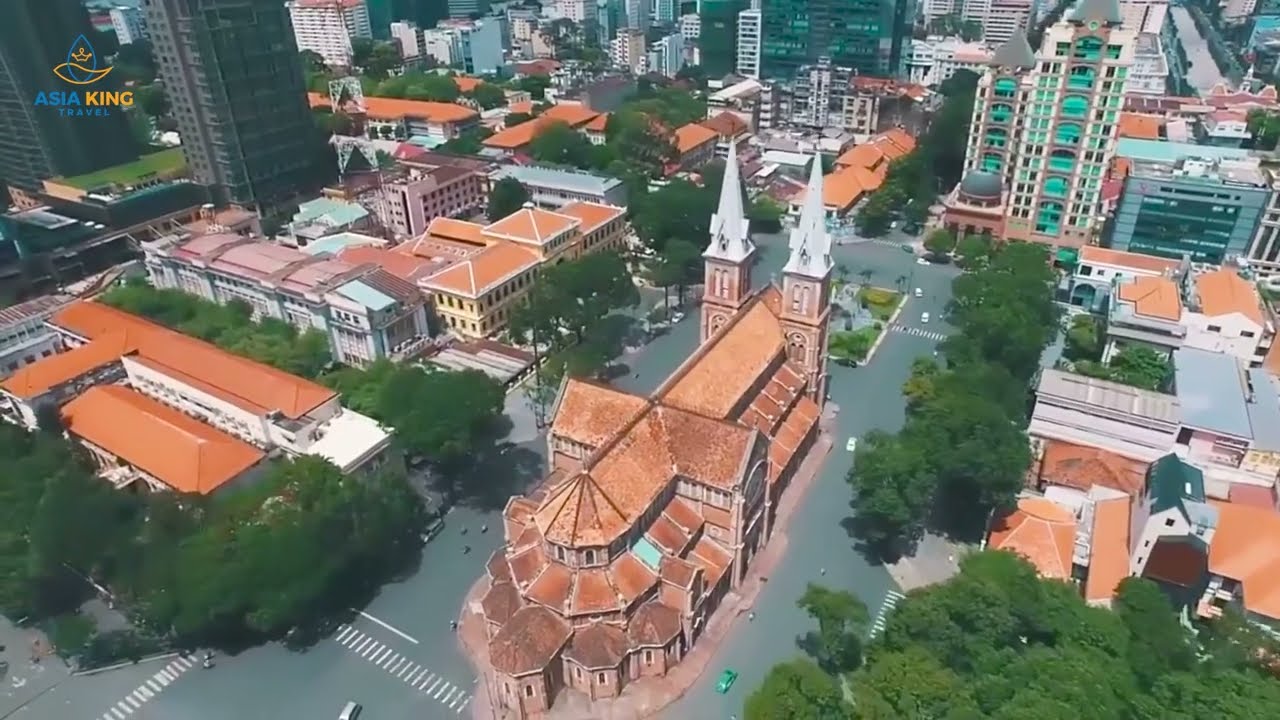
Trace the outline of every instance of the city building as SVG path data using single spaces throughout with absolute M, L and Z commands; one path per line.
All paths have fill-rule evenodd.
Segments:
M 423 55 L 432 59 L 442 66 L 451 67 L 462 63 L 461 48 L 458 34 L 447 28 L 424 29 L 421 34 Z
M 1073 268 L 1069 291 L 1069 304 L 1085 308 L 1092 312 L 1101 312 L 1105 308 L 1114 287 L 1121 283 L 1140 278 L 1172 278 L 1185 272 L 1182 261 L 1092 246 L 1085 246 L 1079 249 L 1078 261 Z
M 172 107 L 191 177 L 209 188 L 216 203 L 233 203 L 256 210 L 266 217 L 279 215 L 301 193 L 316 183 L 315 163 L 321 161 L 315 146 L 315 122 L 306 100 L 306 90 L 286 6 L 276 0 L 206 0 L 197 8 L 185 0 L 153 0 L 145 5 L 157 67 Z
M 329 197 L 320 197 L 302 203 L 287 226 L 284 241 L 295 247 L 304 248 L 322 238 L 341 233 L 373 229 L 374 219 L 368 210 L 357 203 Z
M 390 129 L 395 137 L 414 139 L 429 145 L 439 145 L 462 134 L 468 130 L 479 126 L 480 116 L 476 110 L 459 104 L 374 97 L 364 97 L 362 107 L 343 108 L 350 114 L 362 116 L 366 127 Z M 327 95 L 308 92 L 307 97 L 310 107 L 331 107 L 331 98 Z
M 424 42 L 428 54 L 440 61 L 439 55 L 447 55 L 452 66 L 460 64 L 467 75 L 483 75 L 497 72 L 505 64 L 503 51 L 504 35 L 498 18 L 487 17 L 475 20 L 444 20 L 437 25 L 436 32 L 427 37 L 428 33 L 424 33 Z M 459 17 L 453 14 L 453 1 L 450 5 L 450 17 Z M 447 42 L 448 52 L 443 50 Z
M 858 203 L 880 187 L 886 178 L 891 163 L 913 151 L 916 146 L 915 139 L 899 127 L 882 133 L 838 156 L 834 163 L 834 170 L 823 179 L 823 207 L 827 217 L 834 219 L 846 216 Z M 790 201 L 790 214 L 797 217 L 802 211 L 809 191 L 805 189 L 796 194 Z
M 381 223 L 399 239 L 415 237 L 425 232 L 433 218 L 466 216 L 480 211 L 485 207 L 489 186 L 484 169 L 447 161 L 436 162 L 419 160 L 399 161 L 395 170 L 384 171 L 380 190 L 382 214 Z
M 890 79 L 861 76 L 852 68 L 833 66 L 828 58 L 821 58 L 818 63 L 801 67 L 790 86 L 790 120 L 792 124 L 821 129 L 834 128 L 858 134 L 872 134 L 879 130 L 881 103 L 886 99 L 915 101 L 923 97 L 923 88 L 902 84 Z
M 1218 265 L 1247 256 L 1273 192 L 1271 174 L 1261 167 L 1258 159 L 1230 160 L 1202 160 L 1193 155 L 1184 155 L 1162 162 L 1130 160 L 1118 206 L 1103 245 L 1114 249 L 1176 259 L 1187 256 L 1194 262 Z
M 1055 246 L 1077 247 L 1091 243 L 1102 230 L 1102 188 L 1116 150 L 1119 117 L 1137 38 L 1133 32 L 1121 29 L 1117 5 L 1107 0 L 1083 0 L 1065 19 L 1047 28 L 1038 54 L 1032 52 L 1025 36 L 1018 32 L 998 49 L 979 83 L 966 158 L 966 171 L 993 174 L 1000 179 L 1003 208 L 992 206 L 983 211 L 1003 212 L 1002 239 L 1039 242 Z M 982 201 L 989 204 L 994 198 L 990 193 Z
M 566 124 L 573 128 L 581 130 L 601 114 L 583 105 L 574 103 L 561 103 L 553 106 L 534 119 L 498 132 L 483 141 L 485 147 L 501 152 L 506 155 L 513 155 L 525 151 L 536 135 L 547 125 L 558 122 Z
M 700 36 L 701 26 L 701 16 L 696 13 L 690 13 L 679 17 L 678 28 L 680 33 L 688 43 L 698 40 Z
M 116 488 L 150 492 L 172 491 L 205 495 L 252 482 L 262 461 L 270 457 L 318 456 L 327 459 L 347 474 L 372 471 L 393 459 L 390 434 L 369 418 L 342 407 L 336 392 L 276 369 L 227 352 L 144 319 L 95 302 L 78 301 L 57 312 L 47 323 L 59 335 L 62 351 L 26 367 L 0 384 L 0 418 L 31 428 L 36 426 L 38 407 L 52 405 L 59 408 L 68 434 L 83 444 L 100 467 L 100 476 Z
M 1158 36 L 1163 32 L 1169 8 L 1169 0 L 1119 0 L 1123 28 L 1138 33 L 1144 33 L 1153 34 Z
M 1197 138 L 1202 144 L 1225 147 L 1240 147 L 1254 139 L 1249 127 L 1248 114 L 1242 109 L 1216 109 L 1204 116 L 1197 127 Z
M 577 170 L 531 165 L 502 165 L 488 176 L 491 185 L 502 179 L 511 178 L 521 183 L 529 193 L 531 201 L 537 206 L 554 210 L 575 202 L 582 202 L 623 207 L 627 206 L 626 188 L 620 179 Z
M 623 13 L 622 18 L 625 22 L 626 29 L 637 31 L 642 35 L 646 34 L 650 28 L 651 8 L 651 0 L 621 0 Z
M 649 44 L 647 53 L 646 66 L 647 71 L 674 78 L 684 66 L 684 40 L 678 33 L 673 33 Z
M 651 19 L 653 23 L 668 26 L 673 24 L 677 17 L 677 13 L 679 4 L 678 0 L 652 0 L 651 7 Z
M 1138 35 L 1134 51 L 1134 61 L 1126 87 L 1126 93 L 1156 96 L 1164 96 L 1168 91 L 1169 66 L 1160 35 L 1145 32 Z
M 753 79 L 744 79 L 738 82 L 711 91 L 707 98 L 707 112 L 709 118 L 728 112 L 733 113 L 746 124 L 752 132 L 774 127 L 775 123 L 781 123 L 780 94 L 773 84 Z
M 595 22 L 597 15 L 597 7 L 596 0 L 557 0 L 556 5 L 561 17 L 579 24 L 590 22 Z
M 1031 28 L 1030 15 L 1035 4 L 1034 0 L 964 0 L 960 16 L 962 21 L 977 23 L 982 29 L 981 41 L 997 47 L 1006 42 L 1017 33 L 1025 33 Z
M 609 55 L 612 65 L 616 68 L 635 75 L 643 75 L 647 70 L 647 53 L 645 33 L 631 28 L 620 30 L 609 46 Z
M 791 79 L 802 66 L 818 63 L 820 57 L 828 57 L 833 65 L 851 68 L 860 74 L 884 77 L 899 77 L 904 59 L 904 42 L 909 42 L 914 3 L 884 3 L 865 0 L 774 0 L 761 6 L 761 76 L 772 79 Z M 707 29 L 704 12 L 704 35 Z
M 51 73 L 50 68 L 66 60 L 69 44 L 79 37 L 92 37 L 88 13 L 78 0 L 15 0 L 4 5 L 4 20 L 0 25 L 0 124 L 0 180 L 7 185 L 14 204 L 25 208 L 39 203 L 31 195 L 41 189 L 42 180 L 64 176 L 76 176 L 131 161 L 138 155 L 125 113 L 117 108 L 104 117 L 87 118 L 61 114 L 58 107 L 32 105 L 38 93 L 73 88 Z M 106 91 L 121 91 L 117 76 L 106 75 L 93 87 Z M 99 66 L 105 65 L 105 57 L 95 57 Z M 84 47 L 85 52 L 94 53 L 93 47 Z
M 276 318 L 302 330 L 315 329 L 327 336 L 335 361 L 361 368 L 380 358 L 405 359 L 420 351 L 430 337 L 423 295 L 415 287 L 373 265 L 356 265 L 229 233 L 199 235 L 180 233 L 148 243 L 144 248 L 148 276 L 153 286 L 180 290 L 222 305 L 235 299 L 249 304 L 256 318 Z
M 700 123 L 700 124 L 716 133 L 718 137 L 715 152 L 716 157 L 727 158 L 731 146 L 741 148 L 749 141 L 752 136 L 750 129 L 745 122 L 732 113 L 726 112 L 710 118 Z
M 46 295 L 0 309 L 0 379 L 8 377 L 20 369 L 58 352 L 60 345 L 58 337 L 45 323 L 50 317 L 74 300 L 70 295 Z
M 414 23 L 407 21 L 396 21 L 389 24 L 389 33 L 392 41 L 396 43 L 399 48 L 401 56 L 407 60 L 421 57 L 426 54 L 422 31 Z
M 703 0 L 698 4 L 699 12 L 699 19 L 697 27 L 697 61 L 709 77 L 721 77 L 736 70 L 738 51 L 738 23 L 739 13 L 748 9 L 749 3 L 745 0 Z
M 718 132 L 697 123 L 690 123 L 675 129 L 673 140 L 676 148 L 677 157 L 673 168 L 668 168 L 668 175 L 678 170 L 696 170 L 715 158 L 719 136 Z
M 793 237 L 782 284 L 751 292 L 751 265 L 756 251 L 750 240 L 735 166 L 731 161 L 705 255 L 706 282 L 700 347 L 649 397 L 634 395 L 570 378 L 560 388 L 548 437 L 550 473 L 536 493 L 511 498 L 504 511 L 504 544 L 487 563 L 488 587 L 478 609 L 489 636 L 488 656 L 492 668 L 483 679 L 497 706 L 519 718 L 542 717 L 565 692 L 578 692 L 597 702 L 616 697 L 635 679 L 667 675 L 692 650 L 725 595 L 741 585 L 752 560 L 765 546 L 772 531 L 774 508 L 816 440 L 825 387 L 825 331 L 832 264 L 820 207 L 810 205 Z M 822 195 L 820 170 L 811 180 L 814 198 Z
M 447 4 L 441 0 L 365 0 L 374 38 L 380 40 L 393 39 L 388 30 L 393 22 L 408 22 L 419 28 L 433 28 L 438 21 L 447 17 Z
M 735 72 L 743 77 L 759 79 L 760 74 L 762 39 L 762 13 L 759 7 L 745 10 L 739 13 L 737 23 L 737 54 Z
M 624 208 L 573 201 L 554 212 L 533 207 L 532 203 L 502 220 L 486 225 L 443 218 L 433 220 L 424 236 L 396 247 L 399 256 L 432 262 L 417 284 L 432 297 L 436 313 L 448 331 L 466 338 L 488 338 L 503 332 L 517 303 L 521 302 L 542 265 L 577 258 L 589 253 L 622 250 L 628 233 Z
M 478 17 L 488 14 L 490 6 L 490 0 L 447 0 L 447 13 L 449 18 L 460 19 L 466 19 Z
M 992 61 L 993 50 L 990 45 L 980 42 L 966 42 L 954 37 L 929 36 L 923 40 L 913 40 L 906 63 L 909 82 L 929 87 L 936 87 L 953 76 L 957 70 L 964 69 L 980 75 Z
M 118 6 L 110 9 L 109 14 L 112 26 L 120 45 L 132 44 L 146 40 L 146 22 L 141 10 L 137 7 L 123 6 Z
M 351 67 L 353 38 L 372 38 L 372 30 L 365 0 L 292 0 L 286 4 L 299 51 L 312 51 L 321 56 L 329 67 Z

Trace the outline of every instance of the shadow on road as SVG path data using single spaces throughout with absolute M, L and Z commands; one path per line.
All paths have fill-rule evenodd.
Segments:
M 545 461 L 541 453 L 528 446 L 509 443 L 496 443 L 492 450 L 479 453 L 476 464 L 461 472 L 457 485 L 459 493 L 458 502 L 481 511 L 489 512 L 501 510 L 512 495 L 521 494 L 541 480 L 544 473 Z

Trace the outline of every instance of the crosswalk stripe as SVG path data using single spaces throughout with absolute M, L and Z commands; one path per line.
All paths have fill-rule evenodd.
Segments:
M 415 664 L 406 662 L 406 663 L 397 675 L 397 678 L 402 679 L 404 678 L 406 674 L 411 674 L 419 667 Z
M 452 687 L 450 683 L 446 682 L 436 691 L 437 692 L 433 695 L 433 699 L 437 699 L 448 689 Z
M 393 664 L 402 657 L 397 653 L 392 653 L 386 660 L 386 661 L 380 664 L 383 669 L 390 672 L 394 672 Z
M 115 707 L 123 712 L 127 715 L 131 715 L 133 712 L 133 708 L 121 701 L 116 704 Z
M 186 669 L 190 669 L 194 665 L 194 661 L 186 657 L 179 657 L 177 661 Z
M 340 641 L 342 645 L 350 648 L 355 646 L 359 641 L 366 637 L 363 633 L 356 631 L 353 632 L 344 639 Z
M 163 686 L 167 687 L 173 680 L 161 671 L 154 676 L 157 681 Z
M 354 628 L 348 625 L 344 625 L 341 629 L 339 634 L 334 638 L 340 642 L 344 640 L 344 638 L 348 637 L 356 632 Z
M 373 642 L 372 638 L 366 636 L 361 643 L 357 646 L 355 645 L 351 646 L 354 651 L 359 652 L 363 650 L 366 646 Z
M 455 689 L 452 689 L 439 701 L 443 704 L 449 704 L 450 700 L 454 698 Z
M 427 672 L 427 668 L 421 668 L 418 672 L 406 681 L 411 685 L 415 685 Z
M 426 691 L 429 695 L 433 691 L 435 691 L 438 686 L 443 682 L 443 678 L 437 678 L 435 682 Z
M 144 695 L 141 688 L 139 689 L 135 689 L 131 696 L 135 700 L 141 704 L 146 702 L 148 698 L 148 695 Z
M 466 706 L 471 698 L 469 697 L 465 699 L 460 703 L 456 709 L 456 713 L 460 714 Z
M 139 707 L 141 707 L 142 703 L 137 701 L 131 695 L 125 697 L 121 702 L 125 703 L 128 707 L 135 710 Z
M 154 678 L 146 680 L 146 685 L 150 687 L 154 691 L 158 692 L 163 689 L 163 685 L 159 684 Z
M 144 698 L 148 700 L 154 697 L 155 693 L 149 688 L 145 685 L 141 685 L 136 692 L 141 693 Z
M 123 720 L 126 716 L 125 714 L 113 707 L 109 710 L 114 716 L 118 720 Z
M 371 657 L 371 661 L 377 664 L 385 657 L 392 653 L 391 647 L 382 646 L 385 648 L 375 655 Z
M 361 653 L 362 657 L 372 660 L 373 656 L 381 653 L 385 646 L 376 641 L 368 647 L 365 652 Z
M 421 691 L 427 684 L 436 679 L 435 673 L 428 673 L 428 677 L 422 681 L 417 687 Z

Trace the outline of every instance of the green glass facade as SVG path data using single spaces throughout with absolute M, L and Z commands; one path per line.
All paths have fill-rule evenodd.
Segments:
M 791 78 L 801 66 L 814 63 L 821 57 L 828 57 L 833 65 L 852 68 L 861 74 L 876 76 L 894 76 L 901 68 L 904 43 L 909 38 L 914 6 L 911 0 L 765 0 L 762 5 L 762 43 L 761 54 L 762 76 L 773 78 Z
M 1158 176 L 1137 175 L 1126 178 L 1123 194 L 1112 221 L 1112 229 L 1105 245 L 1114 249 L 1179 260 L 1186 254 L 1193 262 L 1221 264 L 1229 257 L 1246 257 L 1250 244 L 1264 213 L 1271 190 L 1265 183 L 1256 186 L 1246 186 L 1203 177 L 1175 176 L 1170 171 Z
M 701 7 L 701 28 L 698 43 L 701 67 L 706 71 L 708 77 L 721 77 L 735 71 L 737 56 L 737 19 L 740 12 L 749 8 L 749 3 L 745 0 L 703 0 Z
M 375 39 L 386 40 L 390 38 L 389 27 L 392 22 L 403 21 L 412 22 L 422 29 L 433 28 L 439 20 L 448 16 L 448 7 L 445 0 L 366 0 L 372 32 Z
M 6 0 L 0 13 L 0 179 L 12 187 L 39 191 L 41 181 L 52 177 L 78 175 L 130 161 L 136 157 L 136 148 L 124 110 L 110 109 L 110 115 L 94 117 L 65 117 L 54 107 L 32 105 L 38 92 L 77 90 L 59 79 L 51 69 L 66 61 L 71 44 L 82 34 L 91 39 L 93 35 L 87 12 L 78 0 Z M 117 80 L 109 74 L 86 89 L 110 91 L 120 90 Z M 98 64 L 105 67 L 105 58 L 98 57 Z

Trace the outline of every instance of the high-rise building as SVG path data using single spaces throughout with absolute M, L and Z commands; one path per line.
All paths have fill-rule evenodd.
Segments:
M 351 65 L 352 55 L 352 38 L 372 38 L 372 30 L 365 0 L 292 0 L 286 4 L 298 49 L 318 53 L 330 67 L 347 67 Z
M 577 23 L 595 22 L 597 13 L 597 0 L 558 0 L 557 7 L 562 17 Z
M 623 0 L 623 6 L 627 28 L 646 33 L 650 25 L 651 9 L 649 0 Z
M 617 36 L 611 43 L 609 49 L 611 61 L 615 67 L 637 75 L 645 73 L 647 69 L 646 37 L 642 32 L 628 28 L 619 32 Z
M 92 34 L 88 13 L 78 0 L 10 0 L 4 4 L 0 33 L 0 178 L 14 194 L 41 189 L 41 181 L 56 176 L 74 176 L 126 162 L 136 157 L 135 146 L 124 111 L 112 108 L 106 117 L 73 117 L 60 114 L 57 107 L 33 105 L 39 92 L 77 90 L 53 73 L 55 67 L 65 62 L 73 44 Z M 118 79 L 109 73 L 91 86 L 96 90 L 119 90 Z M 99 57 L 96 65 L 104 67 L 106 62 Z M 84 50 L 94 52 L 85 41 Z
M 480 17 L 488 13 L 490 4 L 489 0 L 448 0 L 447 4 L 448 12 L 448 17 L 457 19 L 476 18 Z M 442 0 L 436 0 L 437 3 Z
M 1009 40 L 1016 33 L 1020 31 L 1025 33 L 1029 28 L 1031 23 L 1030 19 L 1034 0 L 965 0 L 960 16 L 963 21 L 977 23 L 982 29 L 981 40 L 994 45 L 999 45 Z
M 1039 52 L 1034 55 L 1024 35 L 1017 34 L 995 52 L 991 66 L 979 81 L 966 161 L 968 173 L 959 190 L 975 197 L 982 193 L 1002 199 L 1004 219 L 1002 234 L 1005 239 L 1040 242 L 1052 245 L 1081 246 L 1092 240 L 1101 228 L 1101 188 L 1114 154 L 1128 75 L 1133 64 L 1136 33 L 1121 28 L 1122 17 L 1116 0 L 1083 0 L 1066 18 L 1046 29 Z
M 232 202 L 270 214 L 291 210 L 292 200 L 316 181 L 316 133 L 286 6 L 277 0 L 151 0 L 147 5 L 147 20 L 159 71 L 171 103 L 192 177 L 208 187 L 216 202 Z
M 684 66 L 683 39 L 678 33 L 672 33 L 663 37 L 656 41 L 649 44 L 646 69 L 649 72 L 655 72 L 668 77 L 675 77 Z
M 421 28 L 431 28 L 440 20 L 448 16 L 447 5 L 443 0 L 366 0 L 370 24 L 374 39 L 385 40 L 390 38 L 390 26 L 392 22 L 401 21 L 411 22 Z
M 441 21 L 436 29 L 437 33 L 424 33 L 425 42 L 428 47 L 428 54 L 434 54 L 433 46 L 441 44 L 439 39 L 443 33 L 451 43 L 451 65 L 461 65 L 460 69 L 469 74 L 486 74 L 496 72 L 503 64 L 503 35 L 500 24 L 496 18 L 486 18 L 481 20 L 451 20 Z
M 746 0 L 702 0 L 700 14 L 701 18 L 698 40 L 698 61 L 709 77 L 719 77 L 736 71 L 738 34 L 737 30 L 738 14 L 749 7 Z
M 652 0 L 651 9 L 651 18 L 653 23 L 666 26 L 674 24 L 676 20 L 679 8 L 678 0 Z
M 422 32 L 415 24 L 409 21 L 397 21 L 390 24 L 389 28 L 391 41 L 396 43 L 403 58 L 416 58 L 423 54 Z
M 761 11 L 757 8 L 745 10 L 739 13 L 737 27 L 737 51 L 736 68 L 737 74 L 752 78 L 759 78 L 760 72 L 761 50 Z
M 1158 34 L 1162 32 L 1169 8 L 1169 0 L 1120 0 L 1120 7 L 1122 18 L 1122 27 L 1135 32 Z
M 120 45 L 131 44 L 145 40 L 146 32 L 145 20 L 141 11 L 138 7 L 121 6 L 112 8 L 109 12 L 110 19 Z
M 771 0 L 762 5 L 762 30 L 761 75 L 770 78 L 790 78 L 801 66 L 816 63 L 820 57 L 829 57 L 834 64 L 852 68 L 864 75 L 895 76 L 902 70 L 904 41 L 909 41 L 915 3 L 908 0 Z

